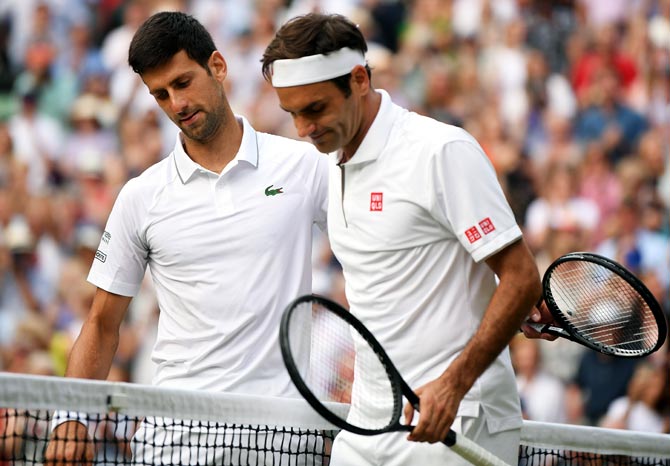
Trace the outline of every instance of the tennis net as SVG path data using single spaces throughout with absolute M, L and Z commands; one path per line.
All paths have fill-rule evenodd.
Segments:
M 0 373 L 0 465 L 39 465 L 45 463 L 45 455 L 50 435 L 52 418 L 57 412 L 64 419 L 78 419 L 87 424 L 88 435 L 69 444 L 78 452 L 78 459 L 88 449 L 93 455 L 93 464 L 110 465 L 132 464 L 191 465 L 273 465 L 289 466 L 328 465 L 330 447 L 335 434 L 334 427 L 324 420 L 302 400 L 161 388 L 134 384 Z M 69 437 L 81 424 L 70 422 L 65 425 Z
M 604 466 L 624 465 L 628 466 L 649 465 L 670 466 L 670 435 L 649 433 L 581 426 L 525 421 L 522 429 L 521 442 L 519 453 L 519 466 L 559 465 Z
M 17 465 L 40 465 L 44 463 L 54 413 L 66 411 L 73 417 L 81 416 L 87 423 L 88 440 L 81 442 L 91 447 L 93 464 L 106 465 L 138 464 L 185 465 L 270 465 L 282 466 L 305 465 L 328 466 L 331 445 L 338 430 L 318 415 L 302 400 L 169 389 L 131 384 L 0 373 L 0 466 Z M 526 422 L 522 430 L 519 464 L 523 466 L 556 465 L 670 465 L 670 436 L 553 424 Z M 79 424 L 67 423 L 68 428 Z

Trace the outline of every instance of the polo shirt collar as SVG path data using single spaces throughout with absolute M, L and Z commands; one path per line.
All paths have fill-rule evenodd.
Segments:
M 230 167 L 240 162 L 245 162 L 254 167 L 258 167 L 258 159 L 259 157 L 256 132 L 247 119 L 242 116 L 236 115 L 235 117 L 238 122 L 242 122 L 243 128 L 243 135 L 241 143 L 237 153 L 234 159 L 229 163 Z M 206 171 L 206 169 L 192 160 L 185 151 L 182 141 L 182 133 L 179 132 L 173 152 L 174 156 L 175 164 L 178 174 L 184 184 L 190 181 L 194 173 L 201 169 Z
M 376 160 L 382 152 L 390 136 L 396 116 L 395 107 L 387 91 L 380 89 L 375 91 L 381 94 L 381 103 L 377 115 L 360 145 L 354 154 L 345 164 L 350 165 L 362 163 Z M 341 150 L 337 152 L 337 160 L 341 160 Z

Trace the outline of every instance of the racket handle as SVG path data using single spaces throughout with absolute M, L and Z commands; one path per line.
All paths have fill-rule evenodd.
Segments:
M 447 445 L 456 453 L 474 465 L 483 466 L 510 466 L 510 465 L 488 451 L 463 435 L 450 430 L 444 442 Z
M 566 331 L 562 328 L 554 326 L 550 324 L 546 324 L 529 322 L 524 323 L 540 333 L 546 333 L 557 336 L 569 339 L 574 340 L 572 336 Z

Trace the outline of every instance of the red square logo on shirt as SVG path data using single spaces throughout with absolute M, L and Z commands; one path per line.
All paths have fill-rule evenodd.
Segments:
M 479 225 L 481 229 L 484 234 L 488 234 L 494 231 L 496 229 L 495 228 L 491 220 L 488 217 L 479 222 Z
M 478 230 L 476 226 L 472 226 L 472 227 L 465 231 L 465 234 L 468 239 L 470 243 L 473 243 L 480 239 L 481 239 L 481 235 Z
M 379 192 L 373 192 L 372 194 L 371 192 L 370 203 L 370 211 L 382 211 L 383 209 L 383 193 Z

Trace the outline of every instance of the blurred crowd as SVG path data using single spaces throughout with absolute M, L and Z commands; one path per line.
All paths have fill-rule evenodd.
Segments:
M 280 109 L 274 92 L 262 78 L 259 59 L 277 27 L 291 16 L 314 10 L 343 13 L 356 22 L 368 39 L 373 86 L 387 90 L 398 104 L 448 123 L 464 127 L 478 139 L 491 160 L 542 273 L 553 259 L 568 251 L 592 251 L 617 260 L 640 277 L 669 313 L 670 303 L 670 0 L 24 0 L 0 0 L 0 371 L 62 376 L 69 350 L 88 311 L 95 288 L 85 281 L 114 199 L 125 182 L 170 153 L 177 130 L 165 117 L 127 63 L 127 49 L 135 29 L 153 12 L 170 9 L 189 12 L 207 26 L 228 63 L 227 94 L 235 112 L 245 115 L 258 130 L 297 138 L 290 118 Z M 670 385 L 667 347 L 642 360 L 608 358 L 565 340 L 550 342 L 516 338 L 511 345 L 526 419 L 584 424 L 660 432 L 670 432 Z M 154 367 L 149 359 L 158 311 L 149 276 L 126 317 L 110 380 L 150 383 Z M 315 231 L 314 290 L 345 302 L 342 274 L 323 233 Z

